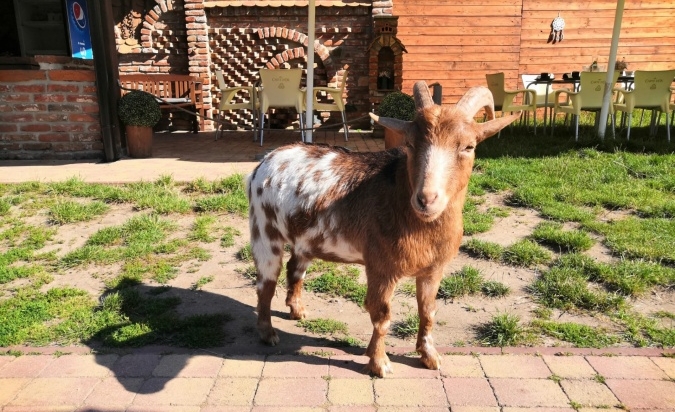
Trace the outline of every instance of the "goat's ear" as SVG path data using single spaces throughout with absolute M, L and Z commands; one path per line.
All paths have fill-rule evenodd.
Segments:
M 499 117 L 489 121 L 480 124 L 480 129 L 482 134 L 477 137 L 478 143 L 496 134 L 501 130 L 516 120 L 521 117 L 521 112 L 507 116 Z
M 370 117 L 377 123 L 386 128 L 400 133 L 405 134 L 407 129 L 409 128 L 412 122 L 402 120 L 394 118 L 385 117 L 381 117 L 373 113 L 369 113 Z

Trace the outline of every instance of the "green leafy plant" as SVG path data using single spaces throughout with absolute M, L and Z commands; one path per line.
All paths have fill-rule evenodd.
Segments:
M 520 324 L 520 318 L 516 315 L 505 313 L 493 316 L 492 320 L 478 327 L 478 336 L 482 343 L 487 346 L 513 346 L 523 343 L 526 339 L 526 334 L 525 330 Z
M 379 116 L 394 118 L 402 120 L 411 121 L 414 117 L 416 110 L 415 103 L 413 97 L 400 91 L 396 91 L 389 94 L 384 97 L 381 103 L 376 110 L 376 114 Z
M 393 334 L 401 339 L 405 339 L 414 336 L 418 333 L 420 321 L 419 315 L 417 313 L 413 313 L 408 315 L 405 319 L 398 321 L 394 322 L 391 327 Z
M 330 335 L 339 333 L 347 335 L 348 331 L 347 323 L 330 319 L 320 318 L 318 319 L 305 319 L 298 321 L 298 325 L 306 330 L 315 334 L 324 335 Z
M 142 91 L 131 91 L 123 96 L 119 101 L 118 106 L 118 115 L 123 124 L 130 126 L 138 126 L 153 127 L 161 118 L 161 112 L 159 104 L 153 95 Z
M 464 266 L 462 269 L 454 273 L 450 276 L 444 277 L 441 281 L 437 295 L 437 298 L 450 299 L 466 295 L 472 295 L 481 290 L 481 286 L 483 283 L 483 277 L 479 270 L 476 269 L 469 266 Z

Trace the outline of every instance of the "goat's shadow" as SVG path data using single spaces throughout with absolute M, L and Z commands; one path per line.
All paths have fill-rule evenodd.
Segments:
M 275 346 L 268 346 L 260 340 L 256 328 L 257 314 L 254 307 L 227 296 L 205 291 L 142 284 L 108 292 L 103 296 L 122 291 L 133 291 L 135 301 L 147 307 L 157 303 L 144 303 L 143 299 L 155 299 L 163 302 L 181 300 L 181 318 L 163 318 L 160 314 L 159 321 L 171 323 L 172 319 L 179 324 L 171 326 L 171 332 L 163 334 L 158 338 L 156 332 L 136 333 L 121 346 L 106 345 L 106 338 L 124 336 L 127 325 L 120 325 L 101 331 L 86 344 L 93 349 L 97 363 L 110 369 L 121 385 L 131 392 L 144 394 L 160 392 L 170 380 L 179 376 L 192 356 L 206 355 L 243 360 L 264 360 L 268 363 L 277 361 L 282 362 L 288 361 L 288 356 L 269 356 L 274 355 L 297 355 L 297 361 L 309 364 L 324 364 L 328 362 L 326 355 L 364 355 L 365 347 L 342 347 L 334 341 L 306 334 L 290 333 L 275 327 L 281 342 Z M 186 326 L 180 325 L 181 319 L 195 317 L 207 322 L 216 320 L 225 313 L 220 337 L 221 345 L 210 347 L 186 347 L 180 345 L 191 342 L 194 325 Z M 366 358 L 357 357 L 352 360 L 331 362 L 331 366 L 365 374 Z M 154 320 L 141 319 L 135 312 L 152 309 L 133 307 L 122 303 L 122 311 L 132 322 L 149 324 L 152 330 Z M 423 368 L 419 360 L 390 354 L 392 362 L 405 364 L 417 368 Z M 289 313 L 273 310 L 273 324 L 281 319 L 289 319 Z M 163 362 L 160 373 L 156 369 L 164 355 L 184 355 L 171 357 L 171 362 Z M 138 386 L 139 377 L 145 382 Z

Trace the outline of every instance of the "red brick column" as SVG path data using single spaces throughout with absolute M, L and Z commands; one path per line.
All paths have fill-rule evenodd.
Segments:
M 211 87 L 211 80 L 209 68 L 210 64 L 210 56 L 207 20 L 203 4 L 203 0 L 185 0 L 184 4 L 187 34 L 188 48 L 189 70 L 190 74 L 201 79 L 202 83 L 204 104 L 204 112 L 209 119 L 213 114 Z M 209 120 L 204 122 L 206 130 L 213 130 L 214 124 Z

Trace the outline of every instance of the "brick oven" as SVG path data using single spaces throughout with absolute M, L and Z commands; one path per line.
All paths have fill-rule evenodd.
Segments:
M 370 45 L 368 51 L 368 85 L 370 101 L 373 109 L 377 107 L 385 95 L 395 90 L 402 90 L 403 53 L 407 51 L 401 41 L 396 37 L 398 24 L 398 17 L 390 15 L 376 15 L 373 19 L 373 23 L 374 39 Z

